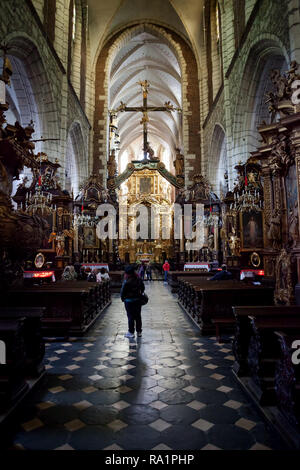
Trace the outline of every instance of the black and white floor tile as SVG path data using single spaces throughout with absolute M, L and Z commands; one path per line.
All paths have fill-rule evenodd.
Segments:
M 86 337 L 80 338 L 71 338 L 67 341 L 47 343 L 46 364 L 47 373 L 42 383 L 27 397 L 11 428 L 7 448 L 13 449 L 60 450 L 132 450 L 137 449 L 154 450 L 264 450 L 285 448 L 280 438 L 268 427 L 236 383 L 231 372 L 233 357 L 230 343 L 218 344 L 215 337 L 201 337 L 197 328 L 182 311 L 167 286 L 157 282 L 146 288 L 150 301 L 143 309 L 143 337 L 133 339 L 123 338 L 127 328 L 127 317 L 118 295 L 114 295 L 113 302 Z

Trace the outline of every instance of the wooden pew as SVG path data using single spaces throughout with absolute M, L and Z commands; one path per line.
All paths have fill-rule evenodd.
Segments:
M 111 288 L 111 292 L 116 293 L 120 293 L 123 280 L 124 272 L 125 271 L 111 271 L 109 272 Z
M 261 405 L 271 405 L 276 404 L 275 383 L 275 375 L 276 363 L 280 357 L 280 348 L 278 340 L 274 331 L 281 331 L 287 334 L 298 334 L 300 338 L 300 317 L 296 315 L 285 315 L 273 317 L 259 317 L 249 316 L 252 330 L 252 334 L 249 343 L 248 360 L 250 376 L 249 386 Z
M 80 334 L 84 334 L 96 320 L 101 313 L 111 302 L 109 280 L 98 284 L 84 281 L 68 281 L 51 285 L 28 288 L 16 289 L 11 291 L 8 298 L 8 306 L 15 306 L 38 307 L 42 306 L 46 308 L 45 314 L 42 319 L 42 326 L 44 334 L 49 335 L 61 335 L 66 336 Z
M 28 376 L 35 377 L 40 375 L 44 369 L 43 360 L 45 353 L 45 346 L 42 335 L 41 326 L 41 322 L 42 318 L 45 313 L 45 308 L 35 307 L 26 308 L 24 307 L 0 307 L 0 321 L 7 320 L 13 320 L 24 319 L 24 336 L 25 358 L 25 374 Z
M 194 289 L 194 285 L 201 285 L 206 283 L 210 276 L 206 275 L 207 276 L 195 277 L 188 276 L 182 277 L 178 277 L 178 301 L 191 316 L 195 319 L 196 315 L 195 303 L 196 293 Z
M 5 346 L 5 364 L 0 364 L 0 410 L 1 412 L 8 408 L 12 403 L 17 401 L 26 391 L 28 388 L 28 384 L 25 379 L 25 367 L 26 361 L 24 335 L 24 318 L 12 319 L 14 320 L 4 319 L 0 319 L 0 341 L 2 341 Z
M 268 318 L 281 317 L 286 315 L 299 316 L 300 318 L 300 306 L 272 306 L 233 306 L 233 312 L 235 319 L 235 333 L 232 346 L 235 359 L 233 369 L 238 376 L 245 376 L 249 375 L 248 358 L 248 352 L 250 340 L 252 332 L 249 316 L 253 316 L 259 318 Z
M 196 271 L 169 271 L 168 276 L 168 284 L 170 285 L 172 294 L 173 293 L 177 293 L 179 288 L 179 282 L 178 278 L 184 279 L 185 278 L 193 279 L 196 278 L 206 278 L 212 276 L 213 276 L 214 273 L 206 271 L 198 271 L 194 270 Z
M 220 318 L 233 320 L 232 306 L 237 305 L 270 305 L 273 300 L 273 288 L 255 285 L 241 281 L 232 280 L 224 281 L 210 281 L 206 279 L 202 279 L 185 280 L 181 278 L 180 281 L 182 282 L 179 302 L 183 307 L 199 325 L 202 334 L 211 334 L 216 330 L 212 320 Z
M 275 376 L 275 392 L 278 406 L 290 423 L 295 426 L 300 426 L 300 364 L 294 364 L 292 361 L 292 356 L 295 351 L 292 347 L 295 340 L 300 341 L 300 335 L 290 334 L 291 335 L 281 332 L 274 332 L 278 340 L 280 348 L 280 358 L 276 365 Z

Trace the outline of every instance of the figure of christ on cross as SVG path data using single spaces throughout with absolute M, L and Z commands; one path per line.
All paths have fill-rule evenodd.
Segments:
M 143 126 L 143 142 L 144 162 L 148 162 L 147 155 L 149 153 L 151 161 L 154 151 L 150 148 L 148 140 L 148 125 L 149 119 L 148 112 L 158 111 L 162 111 L 167 112 L 176 111 L 181 112 L 181 109 L 176 107 L 172 105 L 169 101 L 164 103 L 164 106 L 158 107 L 152 106 L 148 106 L 147 100 L 148 96 L 148 90 L 151 84 L 146 80 L 140 81 L 137 83 L 141 86 L 143 94 L 143 106 L 139 107 L 127 107 L 125 103 L 121 102 L 118 108 L 110 111 L 110 115 L 116 115 L 120 112 L 142 112 L 143 114 L 142 120 L 140 122 Z

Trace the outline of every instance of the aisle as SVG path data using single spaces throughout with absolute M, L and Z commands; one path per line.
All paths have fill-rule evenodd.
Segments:
M 230 371 L 233 359 L 230 345 L 218 345 L 214 338 L 201 337 L 198 331 L 178 306 L 175 298 L 161 282 L 154 282 L 146 288 L 151 302 L 143 309 L 143 338 L 129 340 L 123 337 L 127 329 L 127 318 L 118 295 L 114 296 L 112 304 L 87 337 L 47 344 L 46 364 L 47 376 L 39 388 L 30 395 L 18 416 L 16 426 L 13 431 L 13 447 L 23 449 L 188 449 L 192 450 L 209 449 L 279 449 L 283 448 L 280 440 L 266 426 L 235 382 Z

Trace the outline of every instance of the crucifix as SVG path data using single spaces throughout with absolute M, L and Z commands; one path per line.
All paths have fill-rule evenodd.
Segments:
M 110 111 L 111 120 L 115 116 L 120 112 L 142 112 L 143 114 L 142 120 L 140 122 L 143 126 L 143 143 L 144 161 L 147 161 L 147 155 L 149 152 L 151 160 L 153 152 L 149 145 L 148 140 L 148 128 L 149 118 L 148 113 L 154 111 L 160 111 L 169 112 L 176 111 L 181 112 L 181 109 L 176 107 L 170 103 L 170 101 L 164 103 L 164 106 L 158 107 L 152 106 L 148 106 L 147 100 L 148 96 L 148 91 L 151 84 L 146 80 L 140 81 L 137 83 L 141 86 L 143 95 L 143 105 L 140 107 L 129 107 L 121 101 L 120 106 L 116 109 Z

